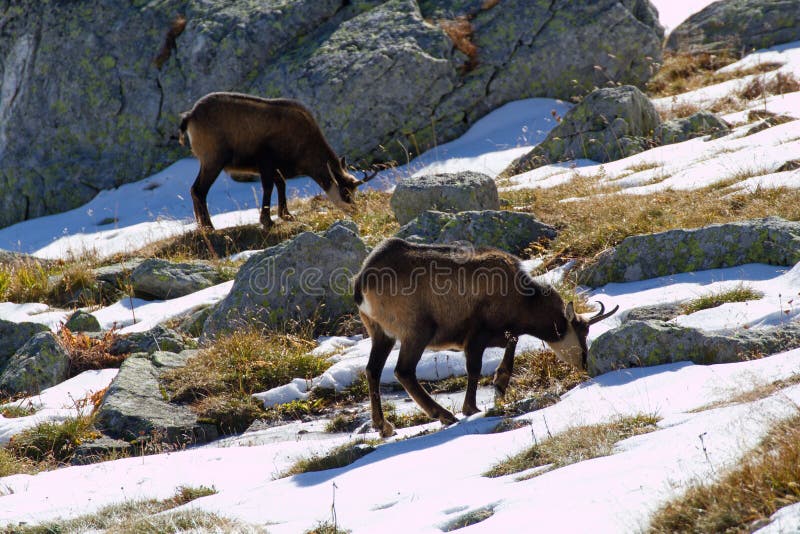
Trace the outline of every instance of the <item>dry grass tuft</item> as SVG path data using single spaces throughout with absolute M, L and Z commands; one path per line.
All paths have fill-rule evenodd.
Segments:
M 462 67 L 462 75 L 474 69 L 477 65 L 478 48 L 472 41 L 474 31 L 468 16 L 462 15 L 451 19 L 440 19 L 437 21 L 439 25 L 445 33 L 452 41 L 455 48 L 467 56 L 467 60 Z
M 58 423 L 48 422 L 41 423 L 34 427 L 23 431 L 13 436 L 7 444 L 7 451 L 16 458 L 25 460 L 42 469 L 54 467 L 69 460 L 77 447 L 83 441 L 96 438 L 99 434 L 94 428 L 94 417 L 81 415 Z
M 683 496 L 665 505 L 653 516 L 649 532 L 750 532 L 759 526 L 780 508 L 800 501 L 800 414 L 776 423 L 759 446 L 748 454 L 730 471 L 717 482 L 699 485 L 689 489 Z
M 586 380 L 588 376 L 584 371 L 580 371 L 558 359 L 553 351 L 547 350 L 529 351 L 518 354 L 514 360 L 514 367 L 509 387 L 504 399 L 505 403 L 521 400 L 536 394 L 549 393 L 560 395 Z
M 614 193 L 614 189 L 599 185 L 596 178 L 576 178 L 568 183 L 548 189 L 532 189 L 502 192 L 501 197 L 516 206 L 524 206 L 525 210 L 535 213 L 540 220 L 556 227 L 560 233 L 552 243 L 546 267 L 572 259 L 589 259 L 601 251 L 616 244 L 629 235 L 654 233 L 679 228 L 694 228 L 714 224 L 776 215 L 794 221 L 800 220 L 800 190 L 792 188 L 758 189 L 733 193 L 726 189 L 736 179 L 689 191 L 665 191 L 648 195 L 633 195 Z M 567 202 L 562 199 L 574 199 Z
M 520 472 L 536 467 L 548 466 L 553 469 L 598 457 L 612 454 L 616 442 L 638 435 L 654 431 L 660 418 L 651 414 L 640 414 L 633 416 L 623 417 L 608 423 L 574 427 L 535 443 L 532 447 L 497 464 L 484 475 L 490 477 L 498 477 Z M 535 472 L 533 476 L 546 472 L 541 470 Z
M 104 332 L 101 337 L 91 337 L 84 333 L 73 333 L 65 325 L 58 332 L 59 341 L 66 350 L 70 358 L 69 377 L 75 376 L 86 370 L 93 370 L 119 367 L 130 354 L 119 354 L 115 355 L 110 353 L 111 347 L 119 338 L 116 327 Z
M 727 399 L 710 403 L 694 409 L 690 410 L 691 413 L 697 413 L 708 410 L 738 404 L 754 402 L 772 395 L 783 389 L 800 383 L 800 374 L 796 374 L 784 379 L 779 379 L 765 384 L 757 385 L 746 391 L 741 391 L 738 387 L 732 392 L 732 396 Z
M 788 93 L 800 91 L 800 80 L 792 73 L 779 72 L 774 76 L 765 81 L 762 77 L 753 78 L 739 93 L 740 97 L 746 100 L 752 100 L 772 95 L 782 95 Z
M 333 469 L 346 466 L 354 462 L 364 456 L 374 451 L 380 440 L 371 440 L 359 439 L 344 444 L 324 454 L 316 454 L 304 459 L 299 460 L 285 472 L 278 477 L 281 478 L 304 473 Z
M 661 68 L 647 83 L 646 87 L 649 95 L 653 98 L 677 95 L 682 93 L 747 75 L 771 71 L 779 68 L 782 64 L 765 63 L 749 69 L 726 73 L 716 73 L 717 70 L 736 61 L 735 57 L 725 54 L 711 54 L 707 53 L 693 54 L 682 54 L 666 53 Z

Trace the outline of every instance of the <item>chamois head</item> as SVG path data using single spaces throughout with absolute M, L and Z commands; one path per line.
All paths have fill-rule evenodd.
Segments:
M 579 314 L 575 312 L 573 302 L 569 302 L 565 307 L 566 325 L 566 331 L 560 340 L 547 342 L 556 354 L 558 358 L 580 370 L 585 370 L 587 366 L 588 351 L 587 340 L 590 325 L 598 322 L 614 314 L 619 309 L 618 305 L 610 311 L 606 312 L 603 304 L 598 301 L 600 309 L 596 314 Z
M 360 180 L 356 179 L 355 176 L 348 171 L 348 166 L 345 158 L 341 157 L 338 161 L 338 168 L 334 168 L 329 164 L 329 172 L 333 182 L 330 187 L 326 192 L 327 196 L 340 208 L 348 212 L 352 211 L 353 205 L 355 201 L 355 192 L 358 187 L 366 183 L 377 175 L 378 170 L 375 170 Z

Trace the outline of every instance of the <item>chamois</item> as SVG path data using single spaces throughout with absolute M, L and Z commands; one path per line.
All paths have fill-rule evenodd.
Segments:
M 401 344 L 395 374 L 406 391 L 430 417 L 437 418 L 445 425 L 456 422 L 454 415 L 433 400 L 416 379 L 416 367 L 425 348 L 465 350 L 468 381 L 462 412 L 466 415 L 477 413 L 476 391 L 481 369 L 483 352 L 488 347 L 507 347 L 506 355 L 495 376 L 495 386 L 502 395 L 508 385 L 517 337 L 523 334 L 532 335 L 546 342 L 560 359 L 580 369 L 586 367 L 587 349 L 586 338 L 591 325 L 617 312 L 618 306 L 606 314 L 602 302 L 598 314 L 576 314 L 572 301 L 566 304 L 555 289 L 532 278 L 520 264 L 520 259 L 508 253 L 491 248 L 471 249 L 454 245 L 422 245 L 391 238 L 378 245 L 365 260 L 354 280 L 354 298 L 372 343 L 366 374 L 370 395 L 373 426 L 385 437 L 392 435 L 395 429 L 384 417 L 380 401 L 379 382 L 382 370 L 397 339 Z
M 289 99 L 268 99 L 237 93 L 216 92 L 208 94 L 197 101 L 191 110 L 181 115 L 179 142 L 184 145 L 187 136 L 193 153 L 200 162 L 200 170 L 191 189 L 195 217 L 200 227 L 213 228 L 206 201 L 208 191 L 222 170 L 260 175 L 263 191 L 260 221 L 267 231 L 271 226 L 270 207 L 273 184 L 278 186 L 278 216 L 285 220 L 293 219 L 286 205 L 285 180 L 306 174 L 319 184 L 333 203 L 346 211 L 353 205 L 355 189 L 373 177 L 376 173 L 359 181 L 347 171 L 344 158 L 338 158 L 326 139 L 311 112 L 299 102 Z

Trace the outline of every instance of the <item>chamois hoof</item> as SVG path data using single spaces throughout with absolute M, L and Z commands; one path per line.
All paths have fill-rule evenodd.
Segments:
M 389 422 L 384 420 L 383 424 L 379 426 L 375 425 L 379 433 L 382 438 L 389 438 L 395 434 L 395 427 Z
M 442 424 L 442 425 L 447 426 L 458 423 L 458 419 L 454 415 L 448 411 L 443 412 L 445 413 L 440 414 L 438 418 Z
M 480 411 L 477 407 L 473 406 L 463 406 L 462 411 L 462 413 L 466 416 L 470 416 L 480 412 Z

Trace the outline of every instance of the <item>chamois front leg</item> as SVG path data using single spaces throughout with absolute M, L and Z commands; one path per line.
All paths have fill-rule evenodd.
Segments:
M 513 364 L 518 338 L 507 332 L 506 334 L 507 342 L 503 358 L 494 375 L 493 382 L 496 394 L 502 399 L 505 395 L 509 384 L 511 375 L 513 371 Z
M 278 201 L 278 215 L 282 220 L 289 221 L 294 221 L 295 217 L 288 211 L 286 192 L 286 180 L 280 171 L 278 171 L 275 177 L 275 182 L 277 187 Z
M 212 185 L 221 171 L 223 166 L 215 162 L 210 162 L 206 164 L 201 163 L 199 173 L 190 189 L 195 217 L 198 224 L 199 228 L 210 230 L 214 229 L 207 206 L 207 195 Z
M 487 345 L 486 337 L 480 334 L 469 339 L 465 348 L 466 365 L 468 380 L 462 411 L 464 415 L 469 416 L 479 412 L 476 402 L 476 392 L 482 366 L 482 357 Z
M 265 230 L 269 231 L 274 224 L 271 218 L 270 211 L 271 197 L 273 189 L 275 172 L 273 167 L 266 165 L 260 169 L 260 175 L 263 191 L 261 212 L 260 213 L 260 221 Z

